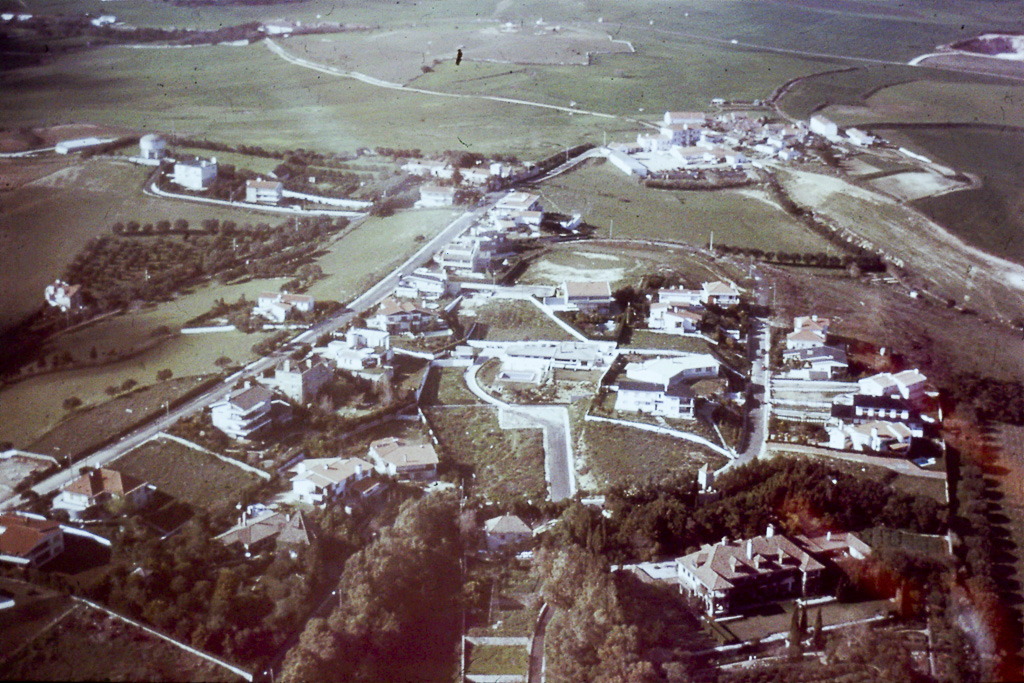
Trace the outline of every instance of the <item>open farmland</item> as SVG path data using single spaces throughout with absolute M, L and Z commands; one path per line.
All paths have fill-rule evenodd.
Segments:
M 584 168 L 556 177 L 540 186 L 540 192 L 546 205 L 564 213 L 580 212 L 586 222 L 598 227 L 598 235 L 607 236 L 610 232 L 618 239 L 645 239 L 684 243 L 706 247 L 713 231 L 715 243 L 780 251 L 805 252 L 827 251 L 831 245 L 786 214 L 760 189 L 701 191 L 666 191 L 643 187 L 609 164 L 588 162 Z
M 520 279 L 521 283 L 560 284 L 566 281 L 589 282 L 609 282 L 612 290 L 629 285 L 636 286 L 644 273 L 648 271 L 650 264 L 644 261 L 606 253 L 588 251 L 585 247 L 574 249 L 558 249 L 547 252 L 533 261 Z
M 628 426 L 595 422 L 586 422 L 577 447 L 577 458 L 585 460 L 590 476 L 594 477 L 600 488 L 660 483 L 669 478 L 685 474 L 696 475 L 698 469 L 707 462 L 712 470 L 717 470 L 727 462 L 726 458 L 697 444 L 669 436 L 635 429 Z
M 495 22 L 468 24 L 461 22 L 449 27 L 437 24 L 427 27 L 399 28 L 379 31 L 293 37 L 287 41 L 288 48 L 309 60 L 345 70 L 363 73 L 392 82 L 406 83 L 441 61 L 454 61 L 459 50 L 464 60 L 516 64 L 562 64 L 587 65 L 589 54 L 629 52 L 629 46 L 623 42 L 613 42 L 606 33 L 567 26 L 563 27 L 546 24 L 507 27 Z
M 464 477 L 471 480 L 473 489 L 479 494 L 498 501 L 523 496 L 538 502 L 546 499 L 546 485 L 544 475 L 543 435 L 541 429 L 523 429 L 501 430 L 497 410 L 491 406 L 471 407 L 438 407 L 425 408 L 425 413 L 440 443 L 441 465 L 452 467 Z
M 865 190 L 836 177 L 791 169 L 777 172 L 782 185 L 797 204 L 814 210 L 818 217 L 883 249 L 886 253 L 899 256 L 929 292 L 943 300 L 947 297 L 968 304 L 973 309 L 1010 320 L 1018 315 L 1024 300 L 1024 267 L 991 256 L 967 244 L 924 215 L 901 203 L 877 193 Z M 946 197 L 957 197 L 958 193 Z
M 160 491 L 194 507 L 211 511 L 233 507 L 245 488 L 261 481 L 257 476 L 234 465 L 222 461 L 209 454 L 185 446 L 170 440 L 158 439 L 147 442 L 113 462 L 110 466 L 121 472 L 155 485 Z

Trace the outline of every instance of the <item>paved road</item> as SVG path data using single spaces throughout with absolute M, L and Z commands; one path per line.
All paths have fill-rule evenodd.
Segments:
M 72 480 L 81 467 L 102 467 L 161 432 L 169 428 L 179 420 L 200 411 L 211 404 L 225 397 L 238 380 L 255 376 L 277 364 L 288 352 L 282 349 L 275 353 L 256 360 L 207 391 L 133 431 L 116 443 L 96 451 L 69 468 L 56 473 L 31 488 L 39 495 L 48 494 Z M 358 314 L 377 304 L 394 289 L 400 278 L 429 261 L 436 252 L 467 228 L 493 205 L 503 193 L 492 193 L 485 204 L 457 218 L 436 236 L 427 242 L 412 256 L 364 293 L 355 299 L 337 315 L 310 328 L 293 339 L 293 343 L 314 343 L 321 334 L 334 331 L 346 325 Z M 26 503 L 20 496 L 0 500 L 0 507 L 13 509 Z
M 465 372 L 465 380 L 470 391 L 484 401 L 499 408 L 499 422 L 502 429 L 539 428 L 544 432 L 545 476 L 549 486 L 549 498 L 556 502 L 573 496 L 576 492 L 575 467 L 571 441 L 571 431 L 567 408 L 560 406 L 532 406 L 507 404 L 487 394 L 477 383 L 476 376 L 479 366 L 470 366 Z
M 545 679 L 545 652 L 544 643 L 547 626 L 555 610 L 546 603 L 542 608 L 538 619 L 532 641 L 529 658 L 529 672 L 528 679 L 529 683 L 543 683 Z
M 740 453 L 718 472 L 723 472 L 735 467 L 740 466 L 767 454 L 766 445 L 768 433 L 768 423 L 770 414 L 769 373 L 767 369 L 768 355 L 770 347 L 768 320 L 754 319 L 750 333 L 757 341 L 752 343 L 752 362 L 747 401 L 757 401 L 757 405 L 750 412 L 748 419 L 750 423 L 750 436 L 746 450 Z

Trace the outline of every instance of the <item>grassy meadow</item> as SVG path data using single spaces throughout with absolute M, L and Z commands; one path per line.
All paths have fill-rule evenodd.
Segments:
M 677 191 L 657 190 L 644 187 L 609 164 L 588 162 L 587 166 L 547 181 L 538 188 L 546 204 L 563 213 L 581 212 L 586 222 L 598 227 L 597 236 L 624 239 L 648 239 L 706 246 L 713 230 L 715 243 L 780 251 L 827 251 L 829 244 L 789 216 L 757 188 L 709 191 Z
M 450 209 L 405 210 L 388 217 L 368 217 L 355 229 L 345 234 L 330 245 L 327 253 L 317 261 L 326 276 L 312 285 L 307 293 L 319 299 L 342 301 L 353 298 L 400 264 L 420 247 L 422 241 L 431 239 L 462 212 Z

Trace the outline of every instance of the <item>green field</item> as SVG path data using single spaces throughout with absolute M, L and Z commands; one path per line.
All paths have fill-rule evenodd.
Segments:
M 207 454 L 168 440 L 149 441 L 111 463 L 111 468 L 154 485 L 162 492 L 192 506 L 210 511 L 233 507 L 246 487 L 261 481 L 257 476 Z
M 369 217 L 357 227 L 332 243 L 327 254 L 317 260 L 326 277 L 312 284 L 307 293 L 319 299 L 345 301 L 364 291 L 406 259 L 421 246 L 420 235 L 425 239 L 431 239 L 460 214 L 448 209 L 402 211 L 386 218 Z
M 490 341 L 519 341 L 540 340 L 569 341 L 575 338 L 531 303 L 524 301 L 493 299 L 481 304 L 474 303 L 475 316 L 463 315 L 460 320 L 467 330 L 474 322 L 478 325 L 474 337 Z
M 420 398 L 421 405 L 449 405 L 482 404 L 481 400 L 477 397 L 467 388 L 464 377 L 465 368 L 457 367 L 432 367 L 430 371 L 430 376 L 426 382 Z
M 828 250 L 828 243 L 792 218 L 776 205 L 759 189 L 704 191 L 668 191 L 645 188 L 610 165 L 589 163 L 585 167 L 558 177 L 541 185 L 539 190 L 547 206 L 564 213 L 581 212 L 586 223 L 599 227 L 597 235 L 626 239 L 649 239 L 707 246 L 713 230 L 715 243 L 772 250 L 802 252 Z
M 466 654 L 467 662 L 466 673 L 474 675 L 525 675 L 529 668 L 528 650 L 523 646 L 481 645 L 471 645 Z
M 73 456 L 94 449 L 107 439 L 141 421 L 148 415 L 157 414 L 163 409 L 166 402 L 173 402 L 203 382 L 202 376 L 172 380 L 138 390 L 130 394 L 107 401 L 91 409 L 80 409 L 70 414 L 53 429 L 37 440 L 27 444 L 26 449 L 30 451 L 54 456 Z M 23 421 L 12 416 L 11 420 L 3 419 L 4 430 L 0 438 L 23 446 L 29 433 L 22 425 Z M 37 413 L 29 413 L 27 421 L 30 425 Z M 42 417 L 50 418 L 52 413 L 39 411 Z M 58 414 L 52 416 L 59 420 L 62 416 Z M 60 401 L 68 396 L 60 396 Z
M 911 140 L 915 147 L 934 155 L 960 172 L 973 174 L 982 179 L 982 187 L 919 200 L 913 204 L 926 214 L 969 243 L 993 254 L 1024 264 L 1024 197 L 1020 190 L 1021 168 L 1024 162 L 1024 130 L 1007 130 L 972 128 L 951 129 L 938 127 L 929 129 L 899 130 L 899 136 Z M 891 131 L 881 130 L 882 135 Z

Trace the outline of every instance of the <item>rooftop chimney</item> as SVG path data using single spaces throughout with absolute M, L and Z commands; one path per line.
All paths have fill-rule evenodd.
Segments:
M 827 541 L 831 541 L 832 539 L 832 531 L 828 531 L 826 537 Z
M 746 543 L 746 555 L 748 560 L 753 560 L 753 550 L 752 539 L 748 539 Z
M 767 526 L 765 534 L 766 538 L 771 538 L 773 537 L 775 532 L 774 525 L 770 523 Z

